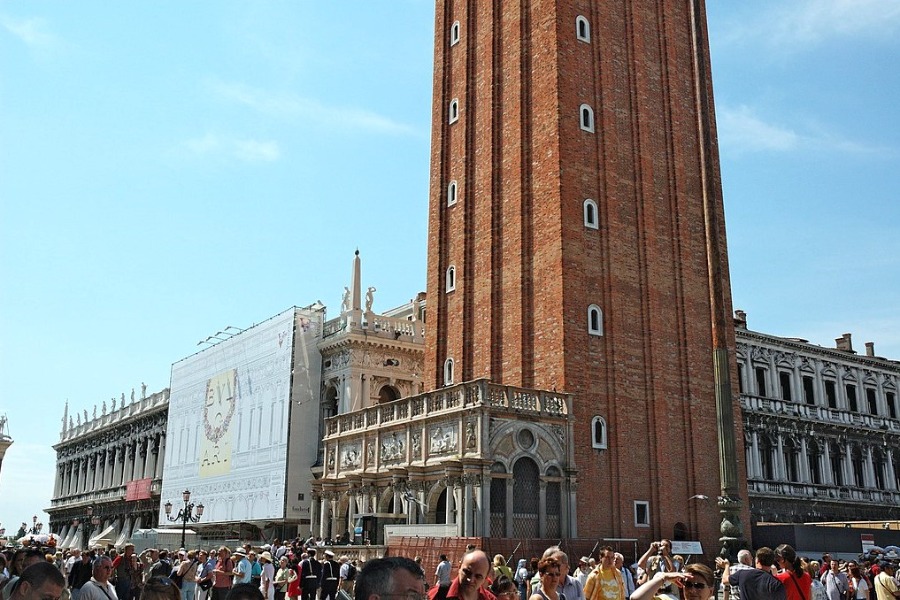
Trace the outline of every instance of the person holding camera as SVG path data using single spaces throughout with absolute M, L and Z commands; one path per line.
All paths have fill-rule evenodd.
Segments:
M 638 568 L 644 572 L 638 583 L 640 585 L 654 578 L 657 573 L 672 573 L 676 572 L 671 556 L 671 542 L 667 539 L 651 542 L 650 547 L 638 561 Z M 661 578 L 662 584 L 658 591 L 660 595 L 666 594 L 671 598 L 679 599 L 678 587 L 669 579 Z

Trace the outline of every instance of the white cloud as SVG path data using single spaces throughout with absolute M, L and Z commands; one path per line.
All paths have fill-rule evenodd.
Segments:
M 798 0 L 776 4 L 771 10 L 754 11 L 755 18 L 733 23 L 731 29 L 723 34 L 724 39 L 733 41 L 748 38 L 761 38 L 778 47 L 805 46 L 814 44 L 833 38 L 859 36 L 890 36 L 900 30 L 900 3 L 895 0 Z
M 810 128 L 806 131 L 799 132 L 790 127 L 768 122 L 756 114 L 753 109 L 745 105 L 735 107 L 723 106 L 717 107 L 717 129 L 720 142 L 723 147 L 727 146 L 729 153 L 751 152 L 826 151 L 857 154 L 870 154 L 893 155 L 894 151 L 888 148 L 872 146 L 843 138 L 822 128 Z
M 393 135 L 418 135 L 417 131 L 412 127 L 373 112 L 351 107 L 327 106 L 315 100 L 291 94 L 278 94 L 252 88 L 243 84 L 212 81 L 209 85 L 213 92 L 221 98 L 250 108 L 257 112 L 283 120 L 308 120 L 328 128 L 359 129 L 368 132 Z
M 273 162 L 280 158 L 280 147 L 276 141 L 261 141 L 249 139 L 240 139 L 208 133 L 202 137 L 185 140 L 180 146 L 189 154 L 195 156 L 216 156 L 233 158 L 246 162 Z
M 767 123 L 755 115 L 749 107 L 743 105 L 735 108 L 717 108 L 717 127 L 720 140 L 729 146 L 731 150 L 746 151 L 764 151 L 768 150 L 785 151 L 796 149 L 800 143 L 801 137 L 794 131 Z
M 5 29 L 30 47 L 35 48 L 46 48 L 55 44 L 57 40 L 55 36 L 48 32 L 46 25 L 43 20 L 39 18 L 17 19 L 4 15 L 0 16 L 0 23 Z

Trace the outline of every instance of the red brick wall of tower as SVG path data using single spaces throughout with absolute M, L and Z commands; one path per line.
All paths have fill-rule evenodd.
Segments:
M 717 546 L 719 516 L 713 503 L 688 499 L 698 493 L 714 498 L 720 492 L 708 261 L 702 197 L 712 193 L 726 287 L 729 291 L 722 196 L 712 109 L 705 124 L 713 128 L 712 145 L 701 147 L 697 73 L 709 73 L 707 33 L 700 31 L 702 71 L 696 69 L 690 1 L 580 0 L 437 1 L 427 290 L 426 389 L 443 384 L 445 359 L 454 359 L 456 382 L 484 376 L 503 384 L 563 390 L 575 394 L 579 536 L 640 537 L 672 536 L 676 522 L 686 524 L 690 538 L 701 539 L 710 551 Z M 609 450 L 592 450 L 589 425 L 596 414 L 609 425 Z M 587 309 L 592 303 L 603 309 L 604 336 L 587 333 Z M 635 500 L 650 501 L 651 529 L 635 527 L 633 509 Z M 745 481 L 740 413 L 735 385 L 734 415 L 741 481 Z M 588 197 L 598 204 L 599 228 L 584 227 L 583 206 Z M 595 132 L 581 130 L 578 109 L 584 103 L 594 110 Z M 590 42 L 576 39 L 576 18 L 582 15 L 590 25 Z M 456 290 L 445 292 L 445 273 L 452 264 L 456 271 Z M 456 181 L 458 202 L 446 205 L 449 182 Z M 459 120 L 449 123 L 449 105 L 458 100 Z M 450 45 L 451 27 L 459 21 L 459 43 Z M 733 358 L 734 334 L 729 326 L 725 342 Z M 710 153 L 712 168 L 704 171 L 701 150 Z M 730 291 L 722 309 L 731 314 Z

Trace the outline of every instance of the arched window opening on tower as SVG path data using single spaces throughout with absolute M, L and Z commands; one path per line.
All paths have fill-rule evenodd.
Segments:
M 447 196 L 447 206 L 451 206 L 456 204 L 457 200 L 457 182 L 454 180 L 449 183 L 448 187 Z
M 450 45 L 452 46 L 456 44 L 460 41 L 460 23 L 457 19 L 451 26 L 450 31 Z
M 449 123 L 455 123 L 459 118 L 459 100 L 454 98 L 450 103 L 449 108 Z
M 451 266 L 447 268 L 445 280 L 446 288 L 447 293 L 455 290 L 456 277 L 456 273 L 455 266 Z
M 444 363 L 444 385 L 452 385 L 454 382 L 454 360 L 451 358 L 447 358 Z
M 605 420 L 600 416 L 594 416 L 591 424 L 592 438 L 592 447 L 596 449 L 608 449 L 607 436 L 607 426 Z
M 601 309 L 596 305 L 590 305 L 588 308 L 588 330 L 591 335 L 603 336 L 603 317 Z
M 581 129 L 590 132 L 595 132 L 594 119 L 594 113 L 592 108 L 586 104 L 582 104 L 580 108 L 580 125 Z
M 591 199 L 585 199 L 583 207 L 584 221 L 585 228 L 598 229 L 599 227 L 597 203 Z
M 576 35 L 578 40 L 590 43 L 590 25 L 587 19 L 583 16 L 578 16 L 576 19 Z

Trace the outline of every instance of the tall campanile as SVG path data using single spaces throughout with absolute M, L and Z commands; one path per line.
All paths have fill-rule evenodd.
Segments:
M 574 394 L 578 537 L 637 538 L 643 543 L 659 537 L 703 541 L 706 554 L 717 551 L 720 516 L 714 500 L 718 495 L 745 497 L 739 409 L 732 399 L 734 340 L 721 185 L 703 0 L 437 0 L 427 283 L 428 301 L 425 377 L 427 389 L 484 377 L 505 385 L 565 391 Z

